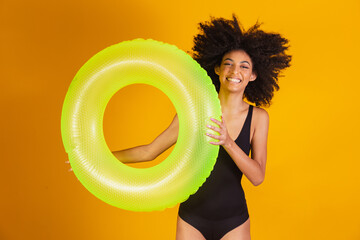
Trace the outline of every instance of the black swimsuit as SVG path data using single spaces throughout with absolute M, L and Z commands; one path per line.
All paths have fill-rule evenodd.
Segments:
M 243 174 L 239 169 L 223 147 L 220 147 L 219 154 L 214 168 L 209 177 L 206 181 L 195 194 L 190 196 L 188 200 L 180 204 L 179 211 L 179 217 L 200 231 L 207 240 L 220 239 L 228 232 L 244 223 L 249 217 L 247 206 L 243 189 L 241 185 L 241 179 Z M 250 151 L 250 130 L 253 106 L 250 105 L 246 119 L 241 131 L 235 142 L 248 156 Z

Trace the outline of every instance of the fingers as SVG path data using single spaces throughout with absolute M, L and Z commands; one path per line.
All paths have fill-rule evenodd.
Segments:
M 221 139 L 221 136 L 219 135 L 215 135 L 208 133 L 206 133 L 206 135 L 212 138 L 219 140 Z
M 71 168 L 67 170 L 69 171 L 67 172 L 72 172 L 74 170 Z M 70 164 L 70 161 L 65 161 L 66 164 Z
M 210 144 L 217 145 L 222 145 L 223 140 L 222 142 L 221 137 L 223 136 L 219 135 L 216 135 L 208 133 L 206 133 L 206 135 L 214 139 L 219 140 L 216 142 L 209 142 Z M 211 129 L 215 130 L 215 129 L 219 130 L 221 129 L 211 126 L 210 127 L 208 126 Z
M 207 125 L 208 128 L 220 133 L 221 131 L 221 129 L 210 125 Z
M 219 140 L 216 142 L 208 142 L 214 145 L 221 145 L 223 144 L 226 137 L 224 133 L 223 133 L 224 131 L 222 129 L 218 128 L 208 125 L 207 127 L 211 129 L 220 133 L 220 135 L 210 134 L 211 133 L 206 133 L 206 135 L 214 139 Z
M 219 135 L 209 134 L 211 133 L 206 133 L 206 135 L 214 139 L 219 140 L 215 142 L 209 142 L 210 144 L 217 145 L 223 145 L 225 142 L 227 138 L 227 134 L 228 135 L 225 123 L 223 116 L 221 116 L 221 121 L 218 120 L 213 118 L 210 118 L 211 120 L 212 121 L 218 125 L 219 125 L 219 127 L 211 126 L 212 125 L 207 125 L 208 128 L 215 131 L 219 133 Z
M 223 124 L 223 123 L 213 118 L 210 118 L 212 121 L 221 127 Z M 223 120 L 223 119 L 221 116 L 222 120 Z
M 209 142 L 210 144 L 215 145 L 223 145 L 225 141 L 224 142 L 223 136 L 219 135 L 221 136 L 210 134 L 205 134 L 208 136 L 218 140 L 217 142 Z
M 217 120 L 218 119 L 210 118 L 214 123 L 215 123 L 220 126 L 219 127 L 219 128 L 214 126 L 208 125 L 207 126 L 208 128 L 213 130 L 219 133 L 221 134 L 219 135 L 225 134 L 227 131 L 223 117 L 221 115 L 222 122 Z

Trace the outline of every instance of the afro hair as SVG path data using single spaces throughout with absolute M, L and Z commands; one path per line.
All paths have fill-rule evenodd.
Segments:
M 275 90 L 279 90 L 278 80 L 279 74 L 282 70 L 290 66 L 291 56 L 284 53 L 288 48 L 288 40 L 284 38 L 279 34 L 265 32 L 259 29 L 261 23 L 257 23 L 246 31 L 238 21 L 234 14 L 233 19 L 229 20 L 222 18 L 214 18 L 213 16 L 209 22 L 204 22 L 199 24 L 200 33 L 194 36 L 194 45 L 192 49 L 193 58 L 205 69 L 212 80 L 218 92 L 220 88 L 220 84 L 218 76 L 215 72 L 215 67 L 220 65 L 224 55 L 230 51 L 240 49 L 246 52 L 250 57 L 253 63 L 253 70 L 257 76 L 256 80 L 249 82 L 244 92 L 244 96 L 248 101 L 253 103 L 257 106 L 261 106 L 266 107 L 270 106 L 273 95 Z

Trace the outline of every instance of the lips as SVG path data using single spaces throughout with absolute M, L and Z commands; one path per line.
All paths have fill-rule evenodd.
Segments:
M 240 83 L 242 80 L 238 78 L 228 77 L 227 76 L 226 80 L 232 82 L 236 83 Z

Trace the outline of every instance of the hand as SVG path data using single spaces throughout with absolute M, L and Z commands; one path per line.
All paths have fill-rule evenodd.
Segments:
M 211 144 L 216 145 L 220 145 L 224 146 L 229 144 L 232 140 L 228 133 L 225 122 L 222 116 L 221 117 L 222 122 L 219 121 L 215 119 L 211 118 L 212 121 L 218 125 L 220 126 L 218 127 L 220 128 L 209 125 L 207 125 L 208 128 L 213 130 L 219 133 L 221 135 L 215 135 L 208 133 L 206 133 L 206 135 L 212 138 L 219 140 L 218 142 L 210 142 Z
M 65 161 L 66 164 L 70 164 L 70 161 Z M 70 168 L 68 171 L 71 172 L 73 171 L 71 167 Z

